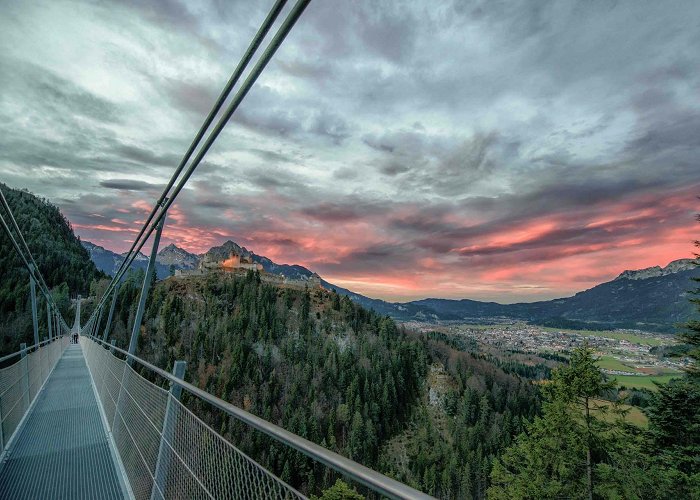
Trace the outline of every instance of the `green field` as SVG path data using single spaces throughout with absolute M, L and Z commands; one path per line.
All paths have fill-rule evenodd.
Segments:
M 681 376 L 681 374 L 662 374 L 664 375 L 640 376 L 617 375 L 611 376 L 619 385 L 623 385 L 628 388 L 647 389 L 654 391 L 658 390 L 654 382 L 655 381 L 661 383 L 666 383 L 672 379 L 672 378 Z
M 636 334 L 627 332 L 609 331 L 576 330 L 559 329 L 546 327 L 545 330 L 554 332 L 558 331 L 573 334 L 578 334 L 584 336 L 595 336 L 619 340 L 626 340 L 630 342 L 642 345 L 654 346 L 663 345 L 668 345 L 673 343 L 671 338 L 667 341 L 647 335 Z
M 637 371 L 634 367 L 626 365 L 619 360 L 611 356 L 604 355 L 597 361 L 597 365 L 602 369 L 621 371 L 630 372 L 635 372 Z
M 637 407 L 624 404 L 620 404 L 620 408 L 627 411 L 625 418 L 626 421 L 640 427 L 646 427 L 648 424 L 648 419 L 641 409 Z M 611 411 L 612 409 L 613 403 L 603 400 L 595 400 L 595 404 L 602 406 L 606 406 L 610 408 L 610 410 L 604 413 L 600 412 L 599 416 L 604 420 L 612 422 L 618 417 Z

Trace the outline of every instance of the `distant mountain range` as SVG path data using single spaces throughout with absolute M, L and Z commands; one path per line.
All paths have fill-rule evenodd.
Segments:
M 503 304 L 465 299 L 458 300 L 431 298 L 403 303 L 395 303 L 370 298 L 322 280 L 324 286 L 350 298 L 365 307 L 401 320 L 435 321 L 490 322 L 506 320 L 518 320 L 558 327 L 602 329 L 625 328 L 664 332 L 673 331 L 676 323 L 687 321 L 694 313 L 694 306 L 689 301 L 688 291 L 697 286 L 690 278 L 700 278 L 700 270 L 691 259 L 680 259 L 663 267 L 657 266 L 645 269 L 625 271 L 613 280 L 565 298 L 529 303 Z M 156 257 L 158 278 L 165 278 L 177 269 L 194 269 L 204 255 L 225 259 L 233 252 L 245 256 L 262 265 L 266 272 L 283 275 L 290 279 L 308 279 L 315 273 L 300 265 L 278 264 L 266 257 L 258 255 L 228 240 L 223 245 L 211 248 L 206 254 L 195 255 L 171 244 L 161 250 Z M 82 242 L 96 266 L 109 275 L 113 275 L 123 260 L 121 255 L 88 242 Z M 134 267 L 145 269 L 148 258 L 140 253 L 134 263 Z
M 161 249 L 156 256 L 156 271 L 159 279 L 163 279 L 173 274 L 173 270 L 188 270 L 196 268 L 203 257 L 207 254 L 215 260 L 222 260 L 228 258 L 232 252 L 250 258 L 255 262 L 261 264 L 266 272 L 283 275 L 290 279 L 301 280 L 310 278 L 314 273 L 302 266 L 296 265 L 277 264 L 266 257 L 260 256 L 229 240 L 220 246 L 211 247 L 205 254 L 194 254 L 172 244 Z M 82 244 L 88 252 L 92 260 L 99 269 L 112 277 L 117 271 L 127 253 L 119 254 L 87 241 L 82 241 Z M 148 260 L 146 255 L 139 253 L 131 266 L 135 269 L 146 269 Z

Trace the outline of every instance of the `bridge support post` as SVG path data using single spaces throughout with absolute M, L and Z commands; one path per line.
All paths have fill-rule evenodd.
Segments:
M 29 381 L 28 362 L 26 357 L 27 353 L 27 348 L 26 343 L 21 343 L 20 347 L 21 351 L 22 375 L 23 404 L 25 412 L 28 409 L 30 400 L 29 399 Z
M 50 340 L 54 339 L 53 338 L 53 330 L 52 319 L 51 308 L 49 303 L 47 299 L 47 305 L 46 303 L 47 311 L 47 319 L 48 335 Z
M 0 396 L 0 454 L 1 456 L 4 451 L 5 447 L 4 434 L 4 422 L 2 414 L 2 399 Z
M 169 454 L 167 449 L 173 440 L 177 418 L 178 408 L 174 401 L 179 401 L 181 397 L 182 387 L 171 381 L 170 393 L 171 397 L 168 398 L 156 465 L 154 480 L 150 500 L 155 500 L 161 498 L 165 498 L 164 490 L 169 468 Z M 186 368 L 186 361 L 175 361 L 172 372 L 175 377 L 183 380 Z
M 114 288 L 113 295 L 111 303 L 107 321 L 104 331 L 103 336 L 103 341 L 106 341 L 110 331 L 117 298 L 120 286 L 118 285 Z
M 37 308 L 36 289 L 36 283 L 32 274 L 30 272 L 30 284 L 31 302 L 33 323 L 34 343 L 35 345 L 39 343 L 38 322 Z M 30 263 L 30 268 L 34 271 L 34 266 Z
M 110 351 L 113 355 L 115 353 L 114 349 L 116 341 L 116 339 L 112 339 L 110 343 L 111 345 Z
M 143 283 L 138 306 L 133 326 L 128 350 L 129 354 L 135 354 L 147 297 L 149 292 L 151 281 L 151 276 L 155 269 L 155 262 L 165 218 L 163 216 L 157 226 L 152 248 L 147 267 Z M 127 358 L 127 362 L 131 367 L 133 363 L 131 358 Z

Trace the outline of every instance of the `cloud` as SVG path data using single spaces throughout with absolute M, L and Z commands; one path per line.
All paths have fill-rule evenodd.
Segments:
M 613 277 L 624 269 L 660 264 L 690 254 L 700 177 L 696 162 L 700 151 L 700 53 L 687 50 L 699 44 L 695 23 L 700 6 L 688 0 L 669 7 L 660 3 L 552 2 L 348 2 L 336 0 L 311 4 L 170 210 L 164 238 L 198 253 L 229 238 L 279 262 L 304 264 L 341 285 L 390 298 L 441 296 L 512 300 L 532 300 L 559 296 Z M 0 87 L 0 173 L 4 181 L 56 201 L 82 237 L 124 251 L 175 168 L 270 6 L 253 2 L 111 1 L 89 2 L 56 0 L 47 4 L 8 2 L 0 19 Z
M 144 191 L 149 190 L 155 187 L 154 185 L 143 181 L 126 179 L 110 179 L 112 180 L 101 181 L 99 186 L 111 189 L 130 191 Z
M 114 149 L 112 153 L 123 159 L 126 159 L 140 164 L 149 165 L 170 166 L 174 169 L 179 164 L 180 158 L 175 154 L 157 154 L 147 149 L 136 146 L 123 144 L 119 144 Z

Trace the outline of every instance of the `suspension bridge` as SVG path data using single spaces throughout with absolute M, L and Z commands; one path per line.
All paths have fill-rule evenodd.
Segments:
M 310 2 L 299 0 L 288 9 L 285 0 L 276 0 L 154 206 L 103 295 L 89 298 L 93 312 L 81 325 L 81 297 L 74 300 L 75 320 L 69 328 L 47 285 L 5 197 L 0 190 L 0 222 L 29 276 L 34 343 L 0 358 L 0 499 L 81 499 L 85 498 L 186 499 L 230 498 L 234 499 L 307 498 L 214 430 L 181 401 L 183 392 L 283 445 L 299 452 L 321 466 L 332 469 L 378 498 L 425 499 L 429 496 L 312 442 L 210 394 L 184 380 L 186 362 L 177 360 L 168 372 L 137 356 L 136 350 L 157 252 L 168 210 Z M 127 349 L 120 349 L 109 337 L 120 283 L 148 240 L 152 245 Z M 45 331 L 40 332 L 36 294 L 45 299 L 47 319 Z M 273 26 L 277 29 L 249 72 L 248 66 Z

